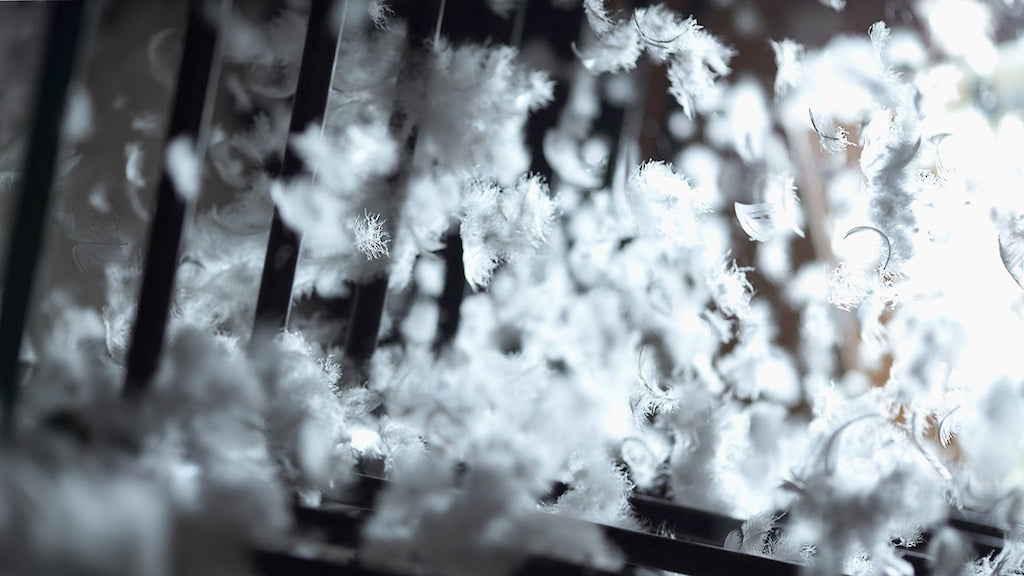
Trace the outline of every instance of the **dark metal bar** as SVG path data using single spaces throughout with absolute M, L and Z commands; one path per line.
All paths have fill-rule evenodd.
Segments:
M 463 256 L 463 245 L 459 226 L 454 224 L 444 236 L 444 247 L 440 252 L 445 262 L 445 277 L 443 291 L 438 303 L 439 309 L 438 323 L 433 346 L 434 353 L 439 353 L 448 347 L 458 332 L 461 318 L 461 307 L 467 287 Z M 520 0 L 513 14 L 503 17 L 496 14 L 483 2 L 462 2 L 446 16 L 441 29 L 442 35 L 455 42 L 513 42 L 516 20 L 527 7 L 527 0 Z
M 642 495 L 632 495 L 629 500 L 634 512 L 639 519 L 652 528 L 666 528 L 677 537 L 713 546 L 723 543 L 730 531 L 741 528 L 743 521 L 723 514 L 688 507 L 663 499 Z M 949 526 L 959 531 L 973 546 L 976 554 L 982 556 L 999 553 L 1003 547 L 1003 529 L 966 517 L 954 511 L 948 522 Z M 358 474 L 355 479 L 337 499 L 351 509 L 355 508 L 367 512 L 373 509 L 377 495 L 387 487 L 389 481 L 378 477 Z M 911 549 L 900 549 L 900 555 L 914 566 L 917 574 L 927 574 L 929 558 L 923 551 L 924 545 Z M 627 534 L 640 551 L 644 548 L 643 542 Z M 929 542 L 932 532 L 925 532 L 925 543 Z
M 300 556 L 286 551 L 257 548 L 250 552 L 250 559 L 253 566 L 253 573 L 262 576 L 333 576 L 346 575 L 359 576 L 370 576 L 347 564 L 314 556 Z
M 303 506 L 297 506 L 293 508 L 296 525 L 303 528 L 313 528 L 322 535 L 323 540 L 333 545 L 357 548 L 359 544 L 363 525 L 370 515 L 371 511 L 361 508 L 335 504 L 325 504 L 315 508 Z
M 320 554 L 315 554 L 304 553 L 300 555 L 284 550 L 259 547 L 249 551 L 255 574 L 262 576 L 337 576 L 341 575 L 350 576 L 405 576 L 398 572 L 369 568 L 354 560 L 344 560 Z
M 994 535 L 993 531 L 998 529 L 990 526 L 973 523 L 964 523 L 952 516 L 948 521 L 948 525 L 958 531 L 971 545 L 978 556 L 997 555 L 1003 550 L 1004 540 L 1002 531 Z M 923 539 L 925 543 L 929 542 L 935 533 L 932 529 L 924 532 Z
M 744 554 L 713 545 L 665 538 L 646 533 L 607 526 L 601 526 L 610 541 L 622 549 L 631 564 L 689 574 L 798 574 L 799 566 L 795 564 Z M 740 527 L 741 521 L 726 516 L 688 508 L 669 502 L 647 497 L 637 496 L 630 500 L 642 518 L 657 526 L 663 523 L 678 531 L 682 535 L 691 536 L 691 529 L 694 536 L 711 542 L 721 533 L 721 543 L 729 531 Z M 372 508 L 377 493 L 387 486 L 388 480 L 360 475 L 344 495 L 345 502 L 365 510 Z M 330 521 L 331 511 L 325 511 L 318 519 L 318 527 Z M 351 529 L 354 524 L 347 524 L 343 529 Z
M 452 10 L 447 11 L 441 27 L 441 33 L 445 38 L 458 43 L 465 42 L 488 43 L 494 44 L 507 43 L 512 40 L 514 23 L 514 13 L 503 16 L 495 13 L 485 2 L 476 0 L 464 1 L 448 0 L 451 4 Z M 524 0 L 519 0 L 518 4 L 525 4 Z M 523 9 L 520 5 L 516 10 Z
M 297 524 L 301 527 L 314 530 L 322 535 L 325 541 L 334 546 L 339 546 L 351 549 L 357 549 L 360 543 L 363 523 L 370 517 L 370 511 L 352 506 L 327 504 L 317 508 L 298 506 L 294 509 Z M 530 557 L 513 574 L 524 576 L 613 576 L 614 573 L 575 564 L 566 561 L 542 557 Z
M 354 481 L 348 483 L 342 493 L 338 495 L 332 495 L 333 500 L 347 505 L 363 508 L 368 510 L 373 508 L 377 496 L 387 485 L 390 481 L 377 477 L 364 474 L 354 474 Z
M 989 525 L 977 516 L 958 511 L 953 511 L 950 516 L 949 520 L 949 524 L 953 527 L 961 531 L 997 538 L 1001 540 L 1007 530 L 1005 528 Z
M 352 306 L 344 349 L 345 357 L 359 364 L 363 363 L 371 357 L 376 348 L 386 297 L 388 277 L 385 275 L 357 285 L 353 293 Z
M 343 24 L 331 19 L 334 2 L 330 0 L 312 0 L 302 58 L 294 99 L 289 131 L 291 135 L 301 133 L 311 125 L 322 126 L 334 70 Z M 281 218 L 279 211 L 275 208 L 262 274 L 260 289 L 255 312 L 255 331 L 265 328 L 277 330 L 286 327 L 290 311 L 292 290 L 301 244 L 301 236 L 285 224 Z M 286 146 L 279 176 L 286 180 L 297 176 L 304 167 L 290 139 Z
M 441 252 L 445 262 L 445 277 L 443 290 L 438 303 L 439 307 L 438 324 L 433 347 L 436 354 L 448 346 L 457 334 L 461 318 L 461 305 L 463 301 L 467 284 L 465 276 L 463 245 L 459 226 L 454 226 L 445 236 L 445 246 Z
M 372 356 L 376 348 L 387 293 L 388 277 L 386 272 L 381 276 L 367 279 L 353 286 L 352 306 L 345 338 L 344 358 L 355 365 L 357 373 L 361 371 L 360 367 Z M 416 74 L 414 66 L 421 61 L 414 56 L 434 35 L 442 19 L 445 0 L 406 0 L 394 5 L 399 17 L 404 17 L 408 24 L 406 44 L 406 61 L 399 73 L 398 85 L 406 89 Z M 397 202 L 404 196 L 402 192 L 409 175 L 418 132 L 414 119 L 410 119 L 401 102 L 397 101 L 391 115 L 390 122 L 392 134 L 396 136 L 406 134 L 398 170 L 389 180 L 392 196 Z
M 741 528 L 742 521 L 726 515 L 688 507 L 667 500 L 641 495 L 632 495 L 629 501 L 638 518 L 654 528 L 664 527 L 681 535 L 711 543 L 723 542 L 730 531 Z M 349 484 L 343 493 L 335 496 L 338 502 L 368 510 L 373 508 L 377 495 L 387 487 L 389 480 L 363 474 L 357 474 L 354 481 Z
M 723 543 L 731 531 L 741 528 L 742 521 L 723 514 L 692 508 L 684 507 L 668 500 L 641 495 L 632 495 L 629 500 L 635 514 L 651 526 L 659 528 L 663 527 L 673 532 L 708 543 Z
M 795 576 L 801 571 L 801 565 L 725 549 L 714 545 L 671 539 L 644 532 L 603 525 L 598 525 L 610 542 L 622 550 L 631 565 L 696 575 L 729 576 L 736 574 L 756 574 L 786 576 Z M 330 543 L 353 547 L 358 547 L 363 522 L 370 516 L 365 509 L 334 506 L 318 508 L 298 508 L 296 514 L 299 525 L 321 531 Z M 533 567 L 546 567 L 550 574 L 595 574 L 601 571 L 547 558 L 527 563 Z M 557 518 L 571 524 L 585 522 L 566 518 Z M 518 574 L 531 574 L 534 572 L 521 570 Z
M 11 226 L 11 238 L 8 245 L 0 306 L 0 401 L 2 405 L 3 431 L 6 437 L 12 433 L 14 412 L 19 386 L 19 356 L 40 252 L 49 197 L 53 185 L 56 160 L 60 146 L 59 138 L 68 88 L 74 68 L 75 55 L 83 22 L 84 2 L 76 0 L 52 3 L 45 53 L 40 72 L 40 83 L 37 90 L 37 103 L 32 120 L 29 144 L 26 150 L 17 207 Z
M 600 526 L 611 543 L 622 550 L 630 564 L 684 574 L 718 576 L 729 576 L 737 574 L 758 574 L 764 576 L 796 576 L 803 570 L 801 565 L 760 556 L 751 555 L 706 544 L 671 539 L 643 532 L 608 526 Z
M 414 576 L 409 574 L 383 569 L 366 567 L 356 560 L 340 558 L 338 554 L 333 556 L 304 550 L 302 555 L 285 550 L 261 547 L 251 550 L 250 555 L 256 574 L 263 576 L 337 576 L 341 574 L 356 576 Z M 581 566 L 558 560 L 543 558 L 530 558 L 514 574 L 518 576 L 618 576 L 614 573 Z M 431 576 L 431 574 L 418 571 L 415 576 Z
M 124 391 L 126 396 L 134 397 L 146 389 L 156 371 L 161 353 L 172 299 L 181 238 L 189 203 L 176 189 L 165 160 L 157 192 L 156 207 L 151 228 L 137 311 L 127 358 L 127 373 Z M 173 108 L 167 132 L 167 143 L 183 137 L 194 143 L 198 162 L 202 162 L 207 130 L 212 112 L 212 99 L 219 73 L 218 22 L 212 22 L 206 9 L 208 5 L 204 0 L 189 0 L 188 18 Z M 230 0 L 221 0 L 221 15 L 230 5 Z
M 900 557 L 911 565 L 915 575 L 925 576 L 932 573 L 930 568 L 934 563 L 934 558 L 915 550 L 900 549 L 898 553 Z

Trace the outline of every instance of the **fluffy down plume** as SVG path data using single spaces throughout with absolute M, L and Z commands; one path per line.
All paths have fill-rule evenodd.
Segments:
M 783 96 L 796 85 L 799 78 L 801 62 L 804 52 L 804 46 L 790 39 L 786 38 L 779 42 L 771 40 L 770 44 L 773 50 L 777 69 L 774 87 L 774 91 L 776 98 Z
M 912 184 L 917 176 L 918 154 L 922 145 L 916 123 L 916 115 L 909 103 L 905 103 L 898 110 L 880 110 L 864 128 L 862 138 L 864 145 L 860 160 L 862 170 L 869 181 L 871 193 L 870 216 L 877 227 L 883 230 L 890 239 L 893 263 L 898 264 L 913 256 L 917 219 L 913 206 L 916 194 Z
M 686 115 L 692 117 L 695 112 L 707 112 L 715 108 L 722 93 L 718 80 L 730 72 L 729 63 L 734 52 L 703 29 L 692 17 L 686 19 L 661 4 L 648 7 L 636 8 L 630 18 L 615 22 L 595 8 L 588 11 L 588 18 L 597 33 L 598 39 L 580 49 L 578 56 L 585 67 L 592 72 L 615 72 L 634 69 L 640 55 L 645 52 L 655 62 L 668 64 L 669 91 L 683 109 Z M 601 2 L 595 2 L 600 8 Z
M 717 80 L 730 72 L 729 63 L 734 52 L 703 29 L 692 17 L 684 20 L 677 14 L 659 4 L 651 7 L 637 10 L 635 19 L 646 44 L 648 54 L 657 61 L 667 61 L 670 91 L 687 116 L 692 117 L 695 112 L 708 112 L 715 107 L 721 95 L 721 87 Z
M 285 475 L 308 496 L 316 497 L 317 491 L 346 477 L 346 473 L 355 463 L 355 456 L 348 445 L 351 415 L 336 393 L 336 386 L 340 376 L 339 366 L 296 333 L 286 332 L 269 341 L 257 343 L 262 353 L 253 356 L 273 360 L 265 362 L 256 362 L 256 367 L 267 391 L 268 397 L 267 435 L 270 446 L 279 462 L 285 463 Z
M 620 472 L 603 463 L 609 437 L 602 423 L 600 395 L 584 383 L 564 378 L 533 361 L 479 349 L 469 356 L 462 351 L 434 361 L 426 353 L 378 354 L 371 386 L 381 394 L 394 426 L 415 432 L 417 444 L 392 452 L 394 483 L 381 496 L 366 531 L 365 557 L 379 563 L 406 565 L 414 560 L 437 571 L 464 574 L 509 574 L 529 553 L 612 568 L 622 561 L 605 543 L 598 529 L 537 512 L 536 503 L 577 457 L 577 488 L 618 496 L 607 500 L 609 509 L 578 509 L 566 501 L 566 511 L 619 519 L 626 486 Z M 571 404 L 575 417 L 569 422 L 560 411 Z
M 175 304 L 177 312 L 176 321 L 215 332 L 246 334 L 252 330 L 257 293 L 240 293 L 237 287 L 241 285 L 256 285 L 259 281 L 265 256 L 269 223 L 273 214 L 273 204 L 266 195 L 251 191 L 237 195 L 234 202 L 197 215 L 184 241 L 182 263 L 177 270 Z
M 739 266 L 733 261 L 719 266 L 710 266 L 707 271 L 707 283 L 717 306 L 723 313 L 743 319 L 751 309 L 751 300 L 753 296 L 753 289 L 745 274 L 753 269 Z
M 613 73 L 632 70 L 636 67 L 638 59 L 643 53 L 644 47 L 638 30 L 630 21 L 624 21 L 610 27 L 606 33 L 600 36 L 598 40 L 586 46 L 577 53 L 581 62 L 586 69 L 595 73 L 609 72 Z
M 626 201 L 634 220 L 637 231 L 644 235 L 665 236 L 682 245 L 694 245 L 700 242 L 701 217 L 711 211 L 709 199 L 699 190 L 692 188 L 686 179 L 674 171 L 672 165 L 659 161 L 650 161 L 634 168 L 626 187 Z
M 34 461 L 24 455 L 6 454 L 0 478 L 0 571 L 6 574 L 117 573 L 138 576 L 167 576 L 170 572 L 172 519 L 171 504 L 161 487 L 135 471 L 115 467 L 85 458 L 63 468 Z
M 507 576 L 515 573 L 531 555 L 558 559 L 609 570 L 617 570 L 623 565 L 621 556 L 606 545 L 599 527 L 540 513 L 513 479 L 499 457 L 494 463 L 480 462 L 470 466 L 462 476 L 457 488 L 450 471 L 438 466 L 435 461 L 422 461 L 406 470 L 400 467 L 395 470 L 395 481 L 378 499 L 375 513 L 363 533 L 364 543 L 360 550 L 361 557 L 371 565 L 408 569 L 414 567 L 461 576 Z
M 913 440 L 885 420 L 886 415 L 865 404 L 866 413 L 853 417 L 858 408 L 846 406 L 847 415 L 821 415 L 831 421 L 830 425 L 819 420 L 820 440 L 803 471 L 798 473 L 789 486 L 797 492 L 797 498 L 790 508 L 793 516 L 792 538 L 815 545 L 817 550 L 809 570 L 811 574 L 833 574 L 841 572 L 847 560 L 866 553 L 875 567 L 901 564 L 893 549 L 893 541 L 912 546 L 920 542 L 923 528 L 946 518 L 946 501 L 940 477 L 920 453 Z M 903 450 L 913 451 L 917 458 L 904 457 Z
M 248 544 L 252 539 L 279 533 L 289 524 L 287 498 L 262 423 L 272 411 L 260 381 L 233 340 L 186 328 L 173 329 L 164 361 L 149 390 L 134 404 L 124 403 L 120 394 L 122 373 L 102 358 L 103 327 L 96 313 L 65 304 L 56 319 L 61 329 L 39 350 L 46 367 L 28 383 L 24 400 L 26 420 L 19 435 L 25 450 L 10 454 L 0 475 L 4 494 L 18 494 L 17 502 L 0 499 L 2 542 L 18 545 L 18 551 L 0 554 L 5 573 L 55 573 L 84 570 L 158 576 L 204 572 L 213 569 L 222 575 L 246 574 Z
M 583 0 L 584 11 L 588 22 L 591 27 L 598 36 L 603 36 L 612 30 L 614 24 L 604 5 L 604 0 Z
M 367 8 L 368 14 L 375 26 L 381 29 L 389 28 L 390 20 L 394 13 L 389 3 L 384 0 L 369 0 Z
M 517 50 L 507 46 L 462 45 L 456 47 L 442 41 L 432 51 L 426 90 L 426 97 L 409 103 L 418 113 L 420 123 L 417 144 L 417 158 L 432 158 L 442 166 L 450 170 L 476 171 L 484 165 L 501 185 L 510 185 L 529 169 L 529 156 L 524 143 L 524 127 L 529 113 L 545 106 L 553 96 L 554 85 L 545 73 L 525 69 L 517 60 Z
M 802 215 L 792 177 L 783 175 L 773 179 L 764 192 L 765 201 L 753 204 L 734 203 L 734 209 L 741 228 L 753 241 L 766 242 L 773 239 L 778 232 L 792 233 L 800 237 L 804 236 L 801 226 Z
M 356 248 L 366 256 L 368 260 L 376 260 L 390 255 L 390 235 L 385 226 L 386 222 L 379 213 L 370 213 L 365 210 L 363 216 L 357 219 L 354 225 L 355 241 Z
M 464 249 L 463 257 L 467 281 L 475 288 L 485 286 L 499 263 L 522 252 L 534 251 L 545 242 L 554 217 L 555 205 L 549 194 L 548 186 L 539 175 L 523 176 L 514 186 L 502 187 L 492 182 L 475 180 L 468 183 L 464 192 L 461 229 Z
M 589 459 L 577 458 L 570 462 L 570 472 L 572 476 L 568 483 L 570 488 L 559 497 L 550 510 L 563 515 L 599 523 L 634 528 L 638 527 L 637 521 L 632 517 L 629 496 L 632 492 L 633 486 L 625 470 L 604 459 Z
M 296 149 L 316 178 L 315 182 L 307 178 L 297 178 L 287 182 L 274 182 L 271 187 L 271 195 L 284 221 L 303 234 L 304 247 L 319 253 L 333 254 L 346 249 L 354 251 L 354 241 L 347 226 L 362 203 L 383 177 L 392 173 L 398 161 L 397 144 L 382 124 L 350 125 L 335 135 L 321 135 L 319 130 L 312 127 L 295 138 Z

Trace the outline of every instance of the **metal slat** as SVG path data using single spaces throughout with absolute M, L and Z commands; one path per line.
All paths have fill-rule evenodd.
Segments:
M 4 435 L 10 437 L 19 385 L 19 358 L 42 242 L 45 221 L 60 144 L 60 133 L 68 88 L 74 68 L 75 56 L 83 22 L 84 2 L 73 0 L 52 3 L 45 51 L 27 148 L 15 215 L 12 221 L 0 302 L 0 398 Z
M 461 319 L 461 306 L 464 299 L 467 284 L 465 276 L 463 243 L 459 226 L 453 226 L 445 236 L 445 245 L 441 252 L 445 265 L 445 275 L 442 293 L 438 301 L 438 322 L 433 347 L 435 353 L 441 352 L 452 342 L 457 334 Z
M 730 532 L 741 528 L 742 521 L 723 514 L 681 506 L 668 500 L 641 495 L 633 495 L 628 499 L 635 513 L 652 527 L 663 527 L 671 531 L 709 543 L 723 543 Z
M 625 554 L 627 563 L 632 565 L 694 575 L 719 576 L 754 573 L 770 576 L 795 576 L 801 569 L 800 565 L 760 556 L 751 555 L 707 544 L 673 539 L 633 530 L 597 524 L 608 540 Z M 327 506 L 319 508 L 298 507 L 295 515 L 300 526 L 322 531 L 329 542 L 355 548 L 359 545 L 362 526 L 370 514 L 366 509 Z M 591 573 L 600 571 L 562 561 L 543 558 L 537 560 L 540 564 L 548 563 L 549 568 L 558 567 L 552 574 Z M 564 517 L 552 517 L 552 521 L 564 521 L 568 530 L 575 524 L 583 525 L 589 523 Z M 532 572 L 519 571 L 525 575 Z
M 174 279 L 178 261 L 181 238 L 189 203 L 176 189 L 168 165 L 165 159 L 157 191 L 156 206 L 151 227 L 137 310 L 126 362 L 127 371 L 124 392 L 127 397 L 135 397 L 148 388 L 158 366 L 173 297 Z M 219 23 L 210 21 L 205 0 L 189 0 L 188 17 L 174 103 L 166 138 L 167 144 L 184 137 L 193 143 L 197 161 L 202 165 L 220 66 L 218 34 Z M 220 0 L 220 15 L 226 15 L 230 6 L 230 0 Z
M 472 2 L 460 6 L 444 19 L 441 31 L 445 37 L 457 43 L 466 42 L 487 43 L 496 42 L 517 45 L 517 24 L 521 24 L 527 10 L 527 0 L 517 0 L 514 12 L 507 17 L 498 16 L 482 2 Z M 461 320 L 461 307 L 468 284 L 465 278 L 464 255 L 460 226 L 454 223 L 444 237 L 444 248 L 439 252 L 445 263 L 445 275 L 442 293 L 438 301 L 439 313 L 433 346 L 434 354 L 439 354 L 449 346 L 457 334 Z M 543 156 L 539 149 L 531 155 Z
M 676 536 L 714 546 L 724 541 L 729 532 L 742 526 L 743 520 L 722 514 L 684 506 L 668 500 L 638 494 L 634 494 L 629 499 L 634 512 L 640 520 L 653 528 L 666 528 Z M 998 554 L 1002 550 L 1004 530 L 953 511 L 947 524 L 961 533 L 973 546 L 978 555 Z M 355 474 L 355 481 L 348 485 L 343 493 L 335 496 L 336 500 L 348 506 L 368 511 L 373 509 L 377 495 L 387 487 L 390 481 L 382 478 L 363 474 Z M 924 552 L 925 545 L 912 549 L 900 549 L 900 554 L 914 566 L 917 574 L 929 574 L 928 557 Z M 644 545 L 639 539 L 631 540 L 641 550 Z M 925 543 L 930 538 L 931 532 L 925 532 Z
M 707 544 L 671 539 L 643 532 L 608 526 L 602 526 L 605 536 L 624 552 L 630 564 L 696 576 L 731 576 L 737 574 L 758 574 L 764 576 L 796 576 L 801 573 L 802 565 L 743 553 Z
M 353 287 L 352 303 L 344 343 L 344 357 L 357 367 L 357 374 L 365 362 L 371 357 L 376 349 L 387 294 L 388 276 L 386 272 L 378 276 L 361 281 Z M 400 17 L 404 16 L 408 24 L 406 43 L 406 54 L 411 56 L 412 52 L 420 50 L 435 33 L 444 13 L 445 0 L 406 0 L 394 6 Z M 398 137 L 405 134 L 398 170 L 388 181 L 394 198 L 400 198 L 409 176 L 418 133 L 415 123 L 409 125 L 410 120 L 401 102 L 396 102 L 390 120 L 391 133 Z M 413 66 L 419 60 L 409 56 L 399 73 L 398 82 L 400 89 L 415 72 Z
M 334 1 L 329 0 L 313 0 L 311 4 L 301 64 L 297 82 L 289 129 L 290 136 L 304 132 L 311 124 L 322 127 L 344 24 L 333 20 Z M 254 330 L 269 329 L 277 330 L 286 327 L 290 311 L 292 290 L 301 244 L 301 235 L 286 225 L 275 207 L 256 307 Z M 299 176 L 303 166 L 290 139 L 286 145 L 279 177 L 286 180 Z

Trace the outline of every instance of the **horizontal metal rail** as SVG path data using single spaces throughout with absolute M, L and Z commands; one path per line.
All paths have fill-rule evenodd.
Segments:
M 629 499 L 634 515 L 647 526 L 671 533 L 673 538 L 607 526 L 602 527 L 610 541 L 622 547 L 633 564 L 672 571 L 699 574 L 712 574 L 711 562 L 722 563 L 737 570 L 753 569 L 746 563 L 755 561 L 748 558 L 769 559 L 745 554 L 738 558 L 730 555 L 740 553 L 719 547 L 731 531 L 741 528 L 743 521 L 723 514 L 681 505 L 670 501 L 635 493 Z M 347 514 L 354 518 L 363 518 L 373 510 L 377 495 L 389 486 L 389 480 L 357 473 L 356 479 L 346 490 L 316 512 L 306 509 L 296 511 L 301 525 L 307 522 L 323 528 L 329 525 L 333 514 Z M 976 554 L 980 556 L 999 553 L 1003 546 L 1003 529 L 985 524 L 952 512 L 948 525 L 962 534 L 972 545 Z M 929 574 L 932 568 L 930 557 L 923 552 L 932 532 L 925 532 L 925 545 L 914 549 L 900 548 L 898 553 L 915 568 L 915 574 Z M 756 573 L 784 573 L 790 563 L 783 562 L 779 565 L 768 565 Z M 684 553 L 692 555 L 689 560 L 675 560 L 673 556 Z M 339 532 L 332 531 L 333 538 L 343 538 Z M 348 540 L 347 545 L 354 545 L 358 540 Z M 685 547 L 670 542 L 687 542 Z M 344 523 L 335 526 L 340 531 Z M 720 550 L 723 555 L 708 549 Z M 350 522 L 349 529 L 357 525 Z

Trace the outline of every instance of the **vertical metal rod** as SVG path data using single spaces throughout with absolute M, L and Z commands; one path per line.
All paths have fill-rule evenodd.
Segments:
M 165 158 L 157 192 L 156 206 L 152 222 L 137 311 L 126 362 L 127 370 L 124 392 L 127 397 L 136 397 L 148 387 L 156 371 L 163 346 L 164 336 L 173 297 L 174 279 L 178 261 L 181 237 L 190 201 L 177 191 Z M 189 0 L 188 19 L 173 108 L 165 142 L 170 143 L 179 138 L 186 138 L 193 143 L 197 162 L 202 166 L 219 73 L 220 57 L 218 30 L 230 8 L 230 0 L 220 0 L 220 21 L 211 21 L 206 0 Z
M 442 26 L 447 5 L 447 0 L 440 0 L 440 6 L 438 10 L 434 33 L 434 44 L 437 45 L 440 41 Z
M 461 322 L 461 307 L 467 287 L 465 276 L 463 246 L 460 227 L 456 222 L 445 234 L 444 247 L 441 252 L 445 262 L 445 279 L 442 293 L 438 301 L 439 311 L 438 322 L 432 347 L 435 354 L 439 354 L 450 345 L 457 333 Z M 467 8 L 452 14 L 448 20 L 453 24 L 446 35 L 454 41 L 500 41 L 518 48 L 522 40 L 528 4 L 528 0 L 519 0 L 511 19 L 495 17 L 486 6 L 479 5 L 476 12 Z
M 462 242 L 460 226 L 456 224 L 445 235 L 445 246 L 442 251 L 445 263 L 445 277 L 443 290 L 438 302 L 439 311 L 437 327 L 433 347 L 434 353 L 439 353 L 447 347 L 454 339 L 457 334 L 461 320 L 461 305 L 464 300 L 467 282 L 465 276 L 463 242 Z
M 13 433 L 13 419 L 19 384 L 19 356 L 41 247 L 46 213 L 60 145 L 59 139 L 68 88 L 74 67 L 75 55 L 83 22 L 84 2 L 76 0 L 51 3 L 48 35 L 31 126 L 30 139 L 26 151 L 17 208 L 11 226 L 11 239 L 8 245 L 5 273 L 0 301 L 0 401 L 2 405 L 3 434 L 8 438 Z
M 510 41 L 510 45 L 518 49 L 522 46 L 523 36 L 528 13 L 529 0 L 518 0 L 513 18 L 513 24 Z
M 345 338 L 344 357 L 358 366 L 362 366 L 373 354 L 376 348 L 386 297 L 388 277 L 386 272 L 379 277 L 371 278 L 357 284 L 353 289 L 352 305 Z M 409 78 L 413 72 L 412 65 L 420 61 L 415 56 L 415 51 L 425 49 L 424 45 L 430 38 L 436 38 L 444 18 L 444 0 L 406 0 L 401 7 L 408 23 L 408 28 L 405 51 L 410 57 L 400 71 L 398 81 L 399 89 L 408 88 Z M 410 121 L 401 101 L 395 101 L 390 120 L 392 135 L 407 133 L 398 170 L 389 181 L 392 191 L 392 197 L 399 201 L 404 196 L 401 190 L 406 184 L 411 168 L 418 132 L 415 119 L 410 120 L 414 123 L 407 132 L 403 132 L 403 126 Z M 436 20 L 429 17 L 436 13 Z
M 360 364 L 369 359 L 375 351 L 387 292 L 388 276 L 384 275 L 358 285 L 353 295 L 352 308 L 344 352 L 345 357 Z
M 322 132 L 325 112 L 345 22 L 332 22 L 333 4 L 332 0 L 312 0 L 301 64 L 294 99 L 289 131 L 290 136 L 301 133 L 312 124 L 320 126 Z M 254 333 L 264 329 L 278 330 L 286 327 L 290 310 L 292 289 L 301 245 L 301 236 L 285 224 L 281 218 L 279 211 L 275 208 L 262 274 L 259 294 L 256 307 Z M 279 176 L 286 180 L 295 177 L 301 172 L 303 165 L 290 139 L 286 145 L 282 166 Z M 342 10 L 347 10 L 347 2 Z

